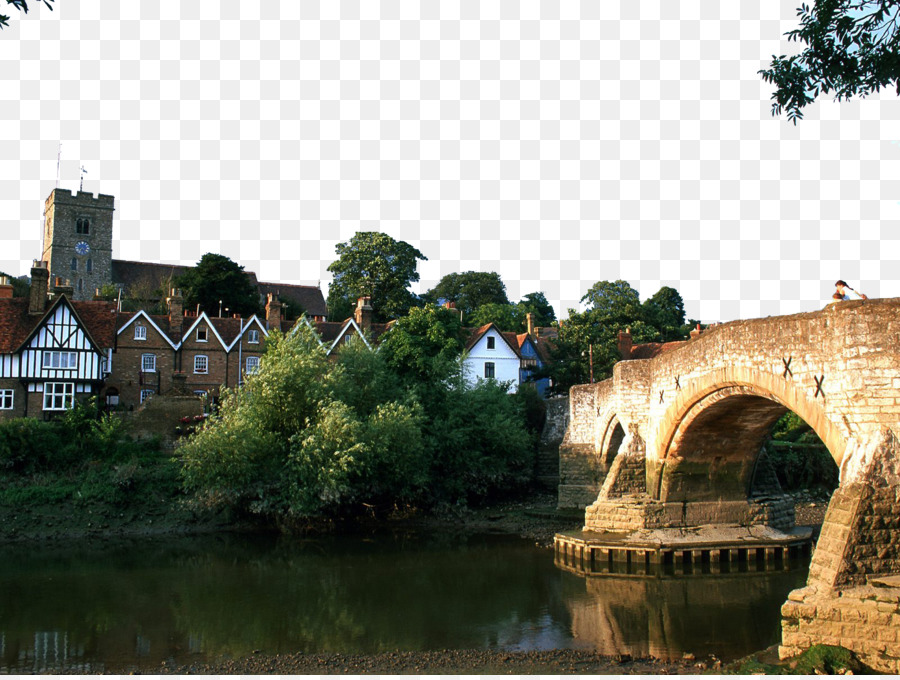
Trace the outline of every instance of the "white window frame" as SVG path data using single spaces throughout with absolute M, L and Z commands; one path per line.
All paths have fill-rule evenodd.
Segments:
M 56 370 L 76 370 L 78 366 L 78 353 L 76 352 L 54 350 L 50 351 L 45 350 L 42 355 L 42 368 Z
M 485 362 L 484 367 L 484 379 L 496 379 L 496 367 L 495 362 Z M 490 371 L 492 375 L 488 375 L 488 369 L 490 366 Z
M 74 404 L 75 384 L 71 382 L 46 382 L 43 386 L 43 411 L 62 411 L 71 409 Z
M 146 389 L 141 389 L 140 394 L 140 403 L 142 404 L 151 396 L 156 393 L 154 389 L 148 389 L 144 388 Z
M 260 357 L 254 356 L 247 356 L 245 363 L 245 374 L 251 374 L 257 372 L 259 369 Z
M 147 339 L 147 327 L 140 324 L 136 324 L 134 330 L 135 328 L 134 339 L 144 341 Z
M 142 354 L 141 371 L 145 373 L 155 373 L 157 370 L 157 355 L 150 353 Z
M 194 374 L 209 374 L 209 361 L 207 355 L 194 355 Z
M 248 331 L 248 344 L 259 344 L 259 329 L 252 329 Z
M 208 335 L 209 331 L 207 326 L 198 326 L 196 333 L 196 342 L 208 342 Z M 202 331 L 202 337 L 200 336 Z
M 14 407 L 14 403 L 15 389 L 0 389 L 0 410 L 12 410 Z

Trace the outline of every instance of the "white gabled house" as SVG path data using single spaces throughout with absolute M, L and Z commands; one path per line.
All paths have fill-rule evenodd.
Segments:
M 514 392 L 520 383 L 521 358 L 515 342 L 515 334 L 501 332 L 492 322 L 473 331 L 465 347 L 463 366 L 467 381 L 472 384 L 482 379 L 494 379 L 500 382 L 511 382 L 509 392 Z

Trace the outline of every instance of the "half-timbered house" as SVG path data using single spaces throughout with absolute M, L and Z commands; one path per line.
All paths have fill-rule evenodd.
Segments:
M 29 298 L 12 298 L 5 287 L 0 287 L 0 418 L 27 416 L 48 418 L 72 407 L 76 399 L 100 394 L 105 378 L 111 372 L 115 339 L 116 313 L 115 305 L 107 302 L 72 301 L 68 295 L 72 291 L 59 285 L 54 289 L 52 298 L 48 298 L 49 271 L 45 262 L 36 263 L 32 271 L 32 288 Z

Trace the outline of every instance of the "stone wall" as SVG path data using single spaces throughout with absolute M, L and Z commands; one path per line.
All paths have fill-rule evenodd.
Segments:
M 584 531 L 632 531 L 643 529 L 694 527 L 708 525 L 756 526 L 763 525 L 787 530 L 794 525 L 794 504 L 792 499 L 784 498 L 764 500 L 676 503 L 664 503 L 641 495 L 608 499 L 601 498 L 586 508 Z
M 569 416 L 568 409 L 568 397 L 556 397 L 545 400 L 546 412 L 546 417 L 538 448 L 536 464 L 536 476 L 539 483 L 548 490 L 557 490 L 559 483 L 560 456 L 559 449 L 565 434 Z
M 900 673 L 900 578 L 874 582 L 870 585 L 849 588 L 837 591 L 827 590 L 823 592 L 811 587 L 793 591 L 782 608 L 782 643 L 779 648 L 779 656 L 784 659 L 797 655 L 815 644 L 840 646 L 855 652 L 862 662 L 877 671 L 892 674 Z
M 175 396 L 153 395 L 132 413 L 122 414 L 130 424 L 132 435 L 139 439 L 150 439 L 156 436 L 160 437 L 164 449 L 173 450 L 177 438 L 176 427 L 183 427 L 181 419 L 185 417 L 192 417 L 203 414 L 203 403 L 201 399 L 195 396 Z

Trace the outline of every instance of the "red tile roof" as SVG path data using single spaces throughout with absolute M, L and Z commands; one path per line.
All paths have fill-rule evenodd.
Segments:
M 16 352 L 44 319 L 47 311 L 53 308 L 53 304 L 47 306 L 43 315 L 28 315 L 28 298 L 0 299 L 0 353 L 8 354 Z M 115 343 L 116 325 L 115 303 L 104 301 L 70 301 L 69 303 L 82 323 L 88 334 L 101 349 L 113 347 Z

